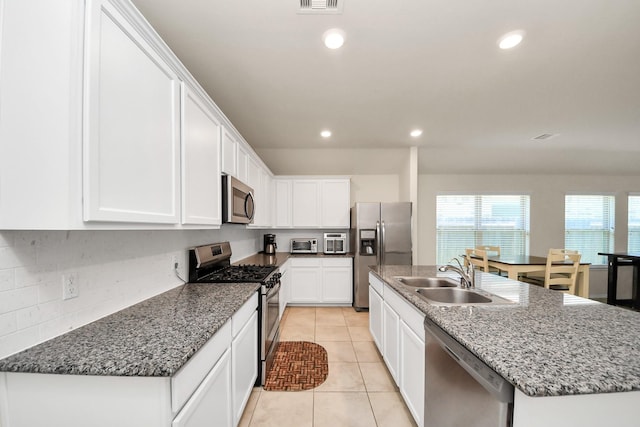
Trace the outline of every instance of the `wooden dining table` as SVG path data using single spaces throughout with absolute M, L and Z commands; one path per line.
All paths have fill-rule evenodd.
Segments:
M 488 255 L 488 266 L 496 268 L 502 271 L 506 271 L 509 279 L 516 280 L 524 273 L 541 273 L 543 276 L 546 269 L 547 258 L 543 256 L 525 255 Z M 576 295 L 586 298 L 589 298 L 589 279 L 590 263 L 581 263 L 578 270 L 578 278 L 576 286 Z

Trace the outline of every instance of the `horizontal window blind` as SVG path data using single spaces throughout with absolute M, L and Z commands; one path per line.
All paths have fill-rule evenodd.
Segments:
M 640 253 L 640 195 L 630 195 L 628 198 L 628 252 L 633 253 Z
M 597 255 L 598 252 L 611 252 L 614 247 L 614 223 L 615 211 L 614 204 L 615 200 L 614 196 L 602 195 L 565 195 L 565 248 L 577 250 L 581 253 L 583 262 L 588 262 L 594 265 L 602 265 L 607 264 L 606 257 Z
M 436 263 L 441 264 L 446 264 L 454 257 L 464 254 L 465 249 L 483 245 L 499 246 L 503 255 L 528 255 L 529 241 L 529 196 L 525 195 L 439 195 L 436 200 L 437 220 L 437 246 Z

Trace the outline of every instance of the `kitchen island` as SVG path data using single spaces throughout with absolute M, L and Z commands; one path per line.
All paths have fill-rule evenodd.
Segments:
M 598 426 L 606 424 L 620 426 L 636 426 L 640 424 L 635 408 L 640 402 L 640 314 L 586 299 L 553 291 L 490 274 L 477 272 L 476 287 L 511 301 L 507 304 L 486 306 L 435 306 L 418 296 L 415 290 L 398 282 L 395 277 L 427 277 L 442 276 L 458 278 L 456 273 L 442 273 L 432 266 L 385 266 L 372 268 L 372 275 L 382 280 L 386 286 L 435 323 L 499 374 L 515 386 L 514 427 L 545 426 Z

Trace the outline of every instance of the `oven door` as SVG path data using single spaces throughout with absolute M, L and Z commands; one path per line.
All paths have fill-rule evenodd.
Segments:
M 273 363 L 275 352 L 279 342 L 279 307 L 280 289 L 281 285 L 278 281 L 274 287 L 266 290 L 266 294 L 263 295 L 262 308 L 262 333 L 263 339 L 261 352 L 262 368 L 262 375 L 261 382 L 263 386 L 266 380 L 266 376 Z

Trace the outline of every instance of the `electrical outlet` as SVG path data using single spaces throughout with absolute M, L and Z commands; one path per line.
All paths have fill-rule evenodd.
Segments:
M 174 270 L 178 270 L 180 266 L 179 267 L 179 263 L 177 255 L 173 255 L 172 258 L 172 267 Z
M 62 275 L 63 300 L 67 300 L 73 298 L 79 297 L 79 284 L 78 277 L 77 273 L 70 273 Z

